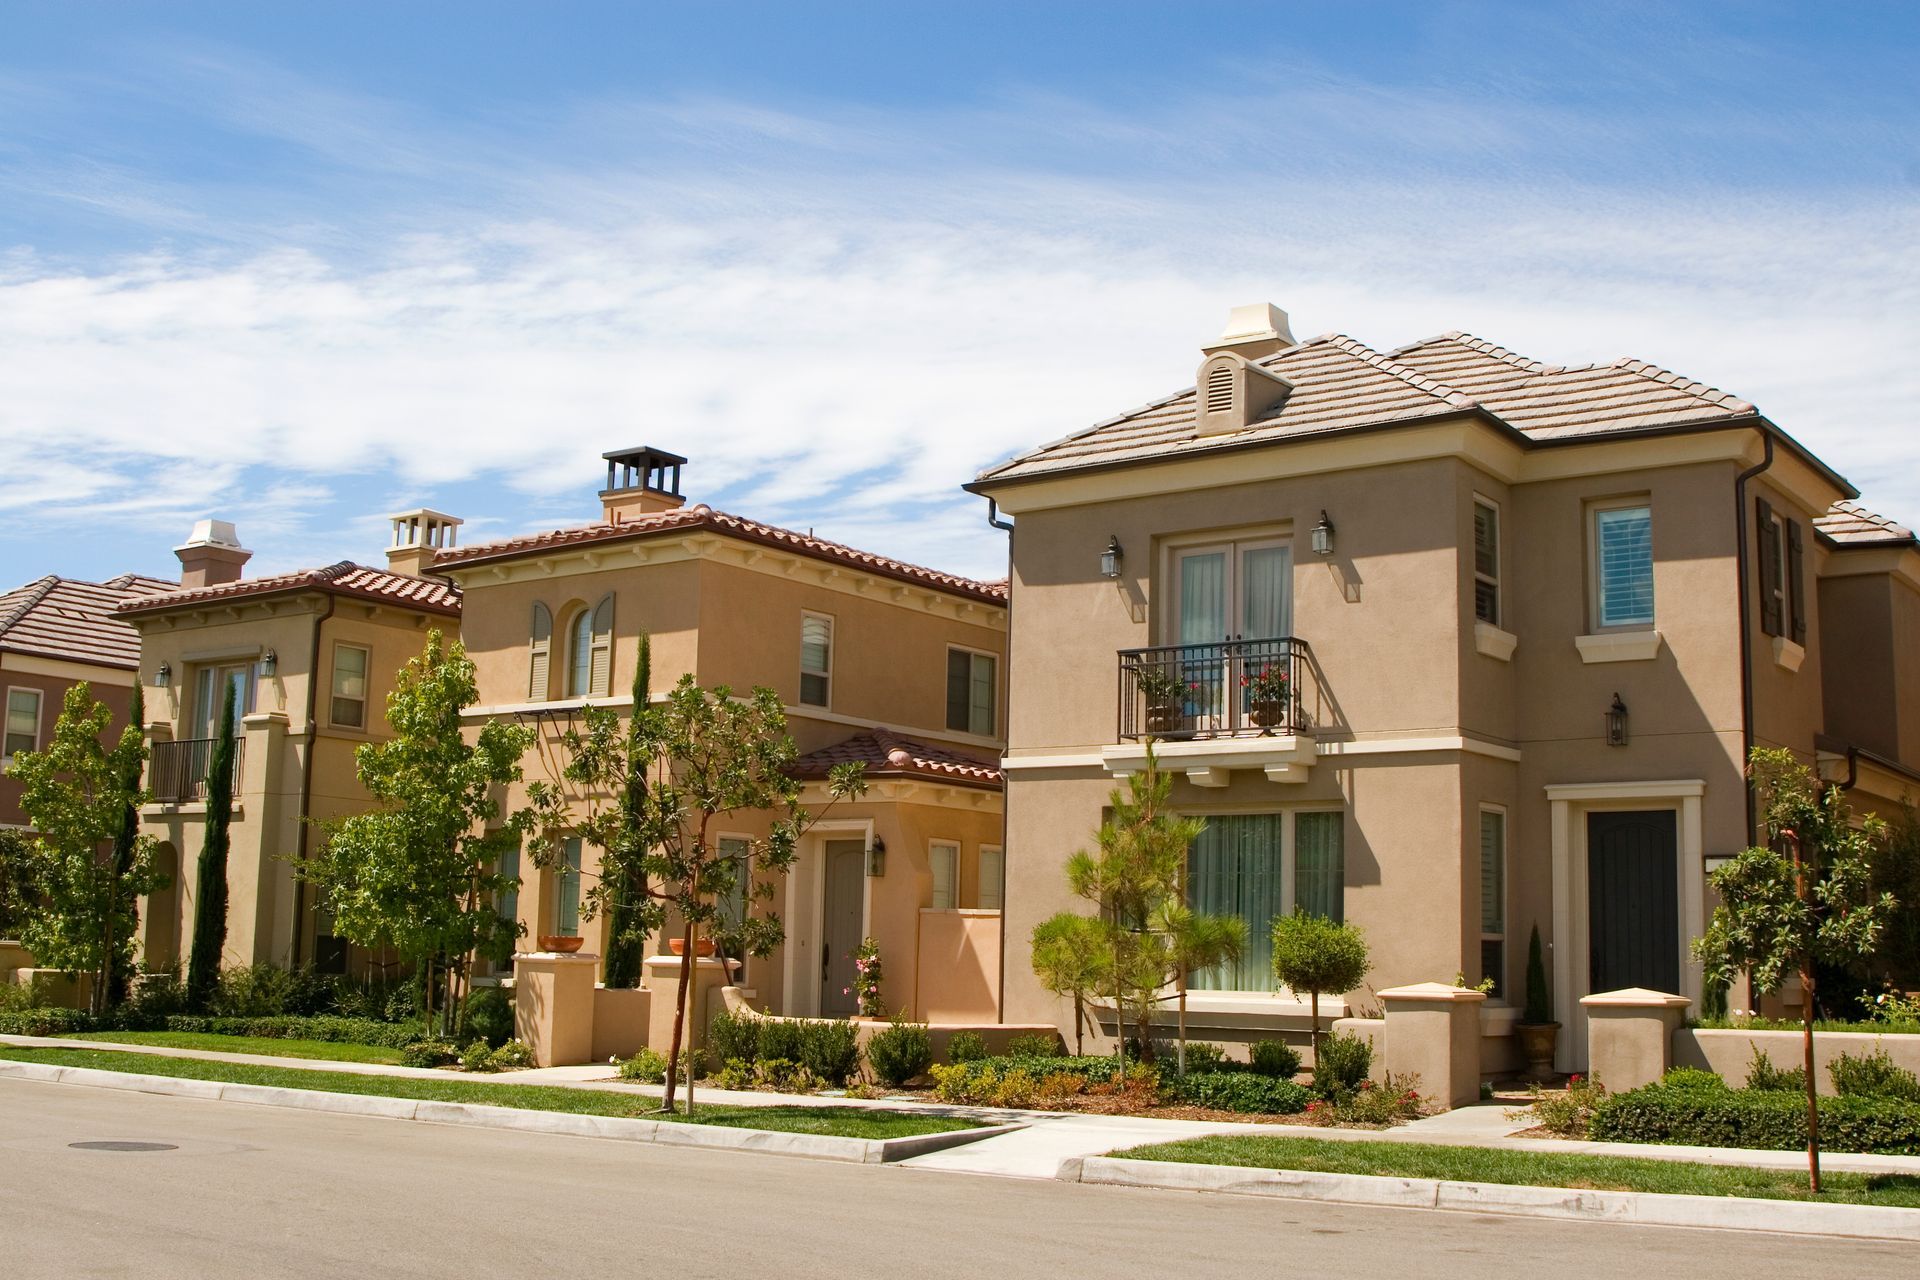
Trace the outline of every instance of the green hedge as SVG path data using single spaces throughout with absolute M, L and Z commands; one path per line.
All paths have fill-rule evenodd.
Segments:
M 1192 1105 L 1237 1112 L 1264 1114 L 1293 1114 L 1303 1111 L 1313 1096 L 1312 1090 L 1291 1081 L 1244 1071 L 1234 1072 L 1191 1072 L 1184 1078 L 1165 1079 L 1166 1086 L 1179 1101 Z
M 54 1007 L 7 1011 L 0 1011 L 0 1034 L 32 1036 L 60 1036 L 94 1029 L 94 1021 L 89 1014 L 81 1010 Z
M 1806 1145 L 1806 1106 L 1802 1095 L 1772 1091 L 1713 1089 L 1681 1085 L 1659 1084 L 1605 1097 L 1596 1107 L 1588 1131 L 1595 1140 L 1756 1149 L 1793 1150 Z M 1880 1098 L 1856 1097 L 1822 1097 L 1818 1100 L 1822 1148 L 1838 1152 L 1920 1155 L 1920 1105 Z
M 204 1017 L 177 1015 L 165 1018 L 162 1029 L 176 1032 L 358 1044 L 401 1049 L 428 1037 L 419 1023 L 388 1023 L 370 1019 L 333 1016 Z

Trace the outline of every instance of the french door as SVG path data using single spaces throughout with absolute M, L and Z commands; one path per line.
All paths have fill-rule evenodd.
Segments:
M 1284 657 L 1285 645 L 1258 643 L 1283 639 L 1291 634 L 1291 548 L 1285 541 L 1271 539 L 1228 542 L 1177 548 L 1172 552 L 1173 613 L 1168 630 L 1181 650 L 1177 674 L 1189 688 L 1187 710 L 1195 731 L 1218 732 L 1240 724 L 1248 707 L 1240 694 L 1243 678 Z
M 199 671 L 196 693 L 194 736 L 204 739 L 218 738 L 225 689 L 230 685 L 235 689 L 236 736 L 241 732 L 238 725 L 239 719 L 251 711 L 252 663 L 201 667 Z

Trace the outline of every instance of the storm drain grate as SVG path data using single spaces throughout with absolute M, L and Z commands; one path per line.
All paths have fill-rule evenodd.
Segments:
M 78 1141 L 68 1144 L 71 1149 L 122 1152 L 147 1152 L 176 1150 L 178 1145 L 169 1143 L 121 1140 Z

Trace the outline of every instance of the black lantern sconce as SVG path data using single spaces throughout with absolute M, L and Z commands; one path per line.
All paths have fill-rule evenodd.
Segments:
M 271 647 L 265 651 L 261 663 L 262 673 L 268 677 L 273 677 L 277 669 L 277 652 Z
M 868 876 L 874 878 L 884 877 L 885 871 L 886 846 L 882 837 L 876 835 L 873 839 L 868 851 L 867 870 Z
M 1311 530 L 1311 547 L 1314 553 L 1321 556 L 1329 556 L 1333 553 L 1334 543 L 1335 527 L 1327 512 L 1323 508 L 1319 521 Z
M 1116 579 L 1120 576 L 1123 551 L 1116 535 L 1110 535 L 1109 540 L 1100 557 L 1100 570 L 1103 577 L 1110 579 Z
M 163 689 L 170 688 L 172 672 L 170 664 L 163 662 L 157 668 L 154 678 L 154 687 Z
M 1606 714 L 1606 739 L 1609 746 L 1622 747 L 1628 745 L 1628 709 L 1617 691 Z

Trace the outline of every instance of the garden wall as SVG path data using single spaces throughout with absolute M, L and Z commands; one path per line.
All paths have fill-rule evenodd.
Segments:
M 1683 1028 L 1674 1031 L 1671 1043 L 1671 1065 L 1714 1070 L 1736 1088 L 1744 1083 L 1755 1046 L 1759 1047 L 1777 1068 L 1789 1069 L 1799 1066 L 1803 1059 L 1802 1032 Z M 1855 1032 L 1815 1032 L 1816 1085 L 1820 1093 L 1834 1093 L 1828 1067 L 1844 1052 L 1858 1058 L 1882 1047 L 1896 1064 L 1920 1075 L 1920 1035 Z

